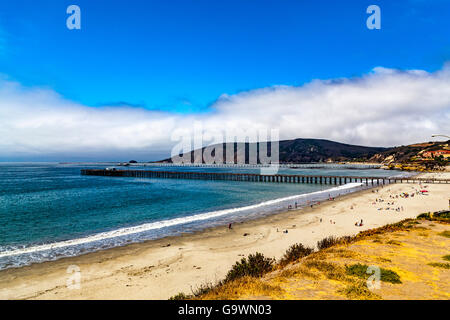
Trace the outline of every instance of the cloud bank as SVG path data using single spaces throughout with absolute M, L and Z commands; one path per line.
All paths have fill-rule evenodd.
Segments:
M 222 95 L 206 113 L 185 115 L 124 106 L 87 107 L 67 100 L 51 90 L 39 88 L 26 88 L 15 82 L 0 79 L 0 159 L 29 158 L 42 158 L 46 156 L 80 159 L 95 154 L 98 160 L 104 157 L 111 159 L 127 159 L 132 156 L 148 159 L 170 154 L 170 150 L 177 142 L 170 139 L 176 129 L 190 129 L 195 121 L 200 121 L 205 129 L 225 129 L 229 132 L 234 130 L 258 128 L 279 129 L 281 139 L 302 138 L 323 138 L 347 143 L 374 146 L 391 146 L 431 140 L 432 133 L 450 134 L 450 64 L 441 70 L 431 73 L 420 70 L 410 70 L 404 71 L 377 67 L 364 76 L 349 79 L 315 80 L 300 87 L 278 86 L 248 91 L 233 95 Z

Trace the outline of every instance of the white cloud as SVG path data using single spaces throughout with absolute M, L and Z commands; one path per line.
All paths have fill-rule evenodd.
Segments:
M 47 89 L 25 88 L 16 83 L 0 79 L 0 157 L 55 155 L 64 154 L 66 158 L 71 155 L 98 154 L 121 155 L 134 154 L 169 153 L 175 142 L 170 140 L 171 134 L 176 128 L 191 128 L 195 120 L 201 121 L 205 129 L 279 128 L 281 140 L 301 137 L 322 138 L 349 143 L 376 146 L 390 146 L 430 140 L 430 135 L 434 133 L 450 133 L 450 65 L 434 73 L 417 70 L 402 71 L 377 67 L 369 74 L 353 79 L 316 80 L 300 87 L 280 86 L 249 91 L 230 96 L 224 94 L 212 105 L 209 113 L 185 115 L 127 107 L 111 107 L 93 108 L 74 103 Z

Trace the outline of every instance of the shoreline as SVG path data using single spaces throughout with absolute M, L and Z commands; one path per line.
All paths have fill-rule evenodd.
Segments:
M 308 207 L 284 212 L 234 224 L 231 230 L 224 226 L 212 227 L 196 232 L 141 242 L 46 262 L 38 263 L 18 268 L 12 268 L 0 271 L 0 299 L 166 299 L 180 292 L 186 292 L 206 282 L 215 282 L 223 278 L 232 265 L 242 257 L 257 251 L 271 257 L 279 258 L 291 244 L 300 242 L 306 245 L 314 245 L 319 240 L 330 235 L 338 236 L 355 234 L 360 231 L 370 229 L 417 215 L 425 211 L 436 211 L 448 208 L 448 185 L 429 185 L 430 195 L 406 199 L 395 199 L 405 207 L 403 212 L 376 211 L 370 200 L 381 196 L 385 197 L 388 193 L 412 192 L 412 184 L 392 184 L 379 189 L 379 193 L 373 193 L 376 187 L 343 195 L 335 200 L 323 202 L 312 209 Z M 79 266 L 81 274 L 81 290 L 70 290 L 65 286 L 68 278 L 67 268 L 72 265 Z M 364 227 L 357 227 L 353 224 L 360 219 L 364 219 Z M 286 235 L 281 230 L 289 230 Z
M 12 265 L 5 268 L 0 268 L 0 271 L 12 268 L 19 268 L 34 264 L 63 259 L 128 245 L 135 243 L 140 243 L 162 239 L 169 237 L 176 237 L 182 234 L 190 234 L 217 227 L 222 227 L 232 223 L 258 220 L 268 216 L 276 215 L 293 209 L 286 209 L 298 202 L 298 210 L 310 205 L 326 201 L 330 197 L 337 198 L 345 195 L 372 188 L 372 186 L 365 186 L 359 183 L 349 183 L 344 185 L 335 186 L 331 185 L 324 189 L 267 200 L 258 203 L 224 209 L 209 211 L 171 219 L 142 223 L 135 226 L 121 227 L 108 231 L 96 233 L 82 237 L 31 246 L 0 253 L 0 259 L 9 256 L 15 257 L 30 254 L 44 255 L 51 250 L 55 254 L 59 249 L 72 248 L 72 254 L 67 255 L 63 253 L 58 255 L 40 259 L 36 257 L 32 261 L 28 261 L 21 265 Z M 81 249 L 76 246 L 93 244 L 100 241 L 119 239 L 128 236 L 135 236 L 139 239 L 140 234 L 154 230 L 160 230 L 179 225 L 181 226 L 200 222 L 199 226 L 188 232 L 176 231 L 169 232 L 158 237 L 138 240 L 123 240 L 121 244 L 111 245 L 104 243 L 99 247 Z M 205 226 L 201 221 L 211 221 Z

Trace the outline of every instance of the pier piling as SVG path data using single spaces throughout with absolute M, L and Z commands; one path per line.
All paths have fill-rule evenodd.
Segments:
M 209 172 L 187 172 L 167 171 L 145 170 L 117 170 L 95 169 L 85 169 L 81 170 L 81 175 L 92 176 L 123 177 L 141 178 L 176 179 L 217 180 L 246 181 L 249 182 L 265 182 L 288 183 L 326 184 L 339 185 L 346 184 L 349 182 L 358 182 L 369 185 L 369 180 L 371 185 L 383 185 L 393 183 L 419 183 L 450 184 L 450 179 L 435 179 L 412 177 L 407 179 L 400 177 L 363 177 L 335 176 L 313 175 L 263 175 L 251 173 L 231 173 Z

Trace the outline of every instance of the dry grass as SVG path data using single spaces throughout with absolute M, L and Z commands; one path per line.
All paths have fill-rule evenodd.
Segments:
M 362 281 L 360 281 L 348 285 L 348 286 L 343 289 L 339 290 L 339 292 L 344 294 L 347 298 L 354 300 L 377 300 L 382 298 L 368 289 L 366 283 Z
M 226 283 L 211 290 L 207 293 L 199 297 L 204 300 L 226 300 L 241 299 L 247 296 L 253 296 L 276 297 L 282 295 L 283 291 L 280 286 L 268 284 L 268 283 L 259 278 L 249 277 L 244 277 L 237 280 L 231 281 Z
M 450 255 L 445 255 L 450 244 L 445 238 L 450 238 L 450 230 L 445 230 L 449 224 L 440 220 L 423 218 L 418 220 L 411 219 L 379 228 L 362 232 L 354 237 L 330 237 L 318 242 L 319 251 L 313 252 L 299 244 L 290 247 L 272 271 L 267 270 L 256 277 L 244 276 L 222 282 L 215 286 L 205 286 L 189 297 L 181 295 L 177 298 L 206 299 L 333 299 L 403 299 L 408 297 L 415 298 L 423 291 L 423 295 L 449 299 L 450 293 L 444 288 L 450 279 L 446 270 L 450 268 L 450 262 L 429 262 L 427 257 L 436 256 L 436 252 L 440 252 L 443 260 L 450 261 Z M 369 276 L 366 269 L 372 265 L 379 266 L 381 271 L 382 290 L 370 290 L 366 282 Z M 434 224 L 423 222 L 426 220 L 432 220 Z M 427 238 L 418 238 L 421 234 Z

